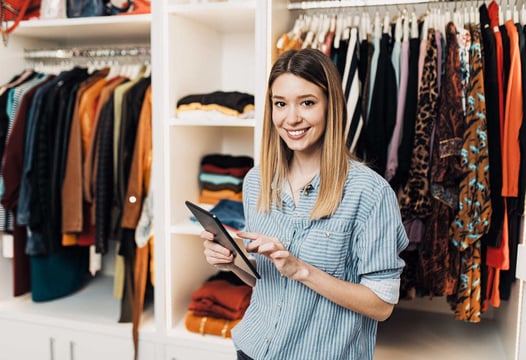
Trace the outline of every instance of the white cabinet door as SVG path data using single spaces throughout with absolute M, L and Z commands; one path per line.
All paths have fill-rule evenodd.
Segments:
M 134 352 L 131 337 L 123 337 L 100 334 L 90 332 L 76 331 L 69 332 L 65 329 L 60 339 L 61 360 L 122 360 L 129 360 L 133 359 Z
M 58 353 L 58 348 L 57 333 L 55 329 L 22 321 L 9 320 L 0 318 L 0 360 L 32 360 L 36 359 L 49 360 L 59 360 Z

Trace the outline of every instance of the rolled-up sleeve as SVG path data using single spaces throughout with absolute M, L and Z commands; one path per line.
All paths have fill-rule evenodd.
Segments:
M 400 276 L 405 264 L 399 255 L 408 246 L 408 239 L 402 223 L 399 207 L 394 191 L 388 186 L 384 186 L 378 192 L 372 205 L 371 210 L 363 225 L 363 230 L 358 241 L 358 274 L 361 284 L 368 287 L 380 298 L 386 302 L 396 304 L 399 298 Z

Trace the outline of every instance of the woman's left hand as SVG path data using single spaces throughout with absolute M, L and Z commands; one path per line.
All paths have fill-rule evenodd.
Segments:
M 276 268 L 282 275 L 292 279 L 297 275 L 303 267 L 303 262 L 290 253 L 279 239 L 274 237 L 269 237 L 258 233 L 248 232 L 238 232 L 237 235 L 242 238 L 252 241 L 246 247 L 247 251 L 264 255 L 271 261 L 273 262 Z

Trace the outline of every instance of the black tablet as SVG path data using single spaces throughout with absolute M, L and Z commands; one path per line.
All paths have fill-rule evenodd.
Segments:
M 250 255 L 245 249 L 242 239 L 239 239 L 239 243 L 232 237 L 221 222 L 216 215 L 189 201 L 185 201 L 185 204 L 203 227 L 207 231 L 213 234 L 216 241 L 232 252 L 234 256 L 234 260 L 235 264 L 244 270 L 252 274 L 259 279 L 261 278 L 254 265 L 249 259 Z M 236 261 L 239 257 L 242 261 L 240 262 Z

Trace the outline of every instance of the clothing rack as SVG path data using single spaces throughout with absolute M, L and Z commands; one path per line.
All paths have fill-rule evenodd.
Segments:
M 337 8 L 355 7 L 378 6 L 394 5 L 393 1 L 387 0 L 318 0 L 316 1 L 290 1 L 288 5 L 288 10 L 305 10 Z M 394 3 L 398 5 L 433 3 L 441 2 L 438 0 L 399 0 Z

